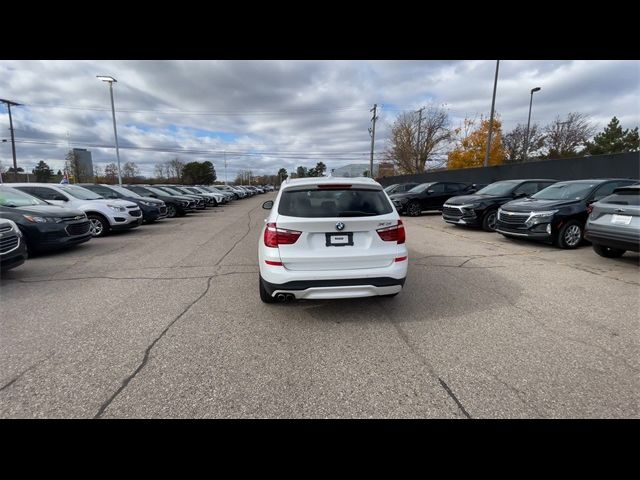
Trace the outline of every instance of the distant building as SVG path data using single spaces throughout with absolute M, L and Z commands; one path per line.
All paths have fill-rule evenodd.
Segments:
M 359 177 L 364 176 L 368 172 L 370 167 L 369 163 L 365 163 L 361 164 L 349 164 L 342 167 L 333 169 L 332 172 L 332 176 L 339 177 Z M 379 169 L 379 163 L 373 163 L 373 177 L 377 177 Z
M 73 155 L 75 159 L 75 165 L 71 167 L 75 183 L 86 182 L 93 182 L 94 178 L 94 173 L 91 152 L 86 149 L 73 148 Z

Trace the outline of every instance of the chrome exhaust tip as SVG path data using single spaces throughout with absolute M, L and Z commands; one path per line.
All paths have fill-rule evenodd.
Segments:
M 286 300 L 288 301 L 292 301 L 295 300 L 295 296 L 292 294 L 287 294 L 286 296 Z
M 279 302 L 284 302 L 286 301 L 286 297 L 285 294 L 281 293 L 278 293 L 276 297 Z

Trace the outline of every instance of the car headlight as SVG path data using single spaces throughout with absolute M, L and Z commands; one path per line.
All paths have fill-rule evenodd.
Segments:
M 138 201 L 142 204 L 146 206 L 153 206 L 157 205 L 155 203 L 141 200 L 142 201 Z
M 538 223 L 542 223 L 550 221 L 554 214 L 556 214 L 559 210 L 555 210 L 541 211 L 532 211 L 527 219 L 528 220 L 524 223 L 528 226 Z
M 187 201 L 182 201 L 180 202 L 183 207 L 185 207 L 189 205 L 189 202 Z
M 471 203 L 469 204 L 459 205 L 460 208 L 474 209 L 479 207 L 480 205 L 480 203 Z
M 39 216 L 27 215 L 23 214 L 23 217 L 29 221 L 33 223 L 56 223 L 62 220 L 61 218 L 57 217 L 43 217 Z
M 115 211 L 120 212 L 126 212 L 126 208 L 121 206 L 111 204 L 107 204 L 107 208 L 108 207 Z

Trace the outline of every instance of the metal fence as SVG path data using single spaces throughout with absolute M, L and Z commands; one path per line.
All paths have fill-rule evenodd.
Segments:
M 400 183 L 411 182 L 451 181 L 484 184 L 488 184 L 500 180 L 536 178 L 545 178 L 559 180 L 573 180 L 593 178 L 625 178 L 640 179 L 640 152 L 625 153 L 577 157 L 503 165 L 488 167 L 433 171 L 420 174 L 384 177 L 378 181 L 384 186 Z

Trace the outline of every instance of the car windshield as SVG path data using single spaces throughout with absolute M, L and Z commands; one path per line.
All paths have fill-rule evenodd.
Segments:
M 515 181 L 499 181 L 491 184 L 481 189 L 475 193 L 483 195 L 500 196 L 509 195 L 513 190 L 521 182 Z
M 422 193 L 432 185 L 436 182 L 432 182 L 430 183 L 426 183 L 418 185 L 409 190 L 407 193 Z
M 184 193 L 179 191 L 172 188 L 166 187 L 162 187 L 162 189 L 163 191 L 171 193 L 172 195 L 176 195 L 181 196 L 179 195 L 184 195 Z
M 167 196 L 167 192 L 161 189 L 153 187 L 141 187 L 139 188 L 143 188 L 157 195 L 166 196 Z
M 278 210 L 279 214 L 288 216 L 312 218 L 335 217 L 353 217 L 383 215 L 390 213 L 394 210 L 382 190 L 371 190 L 346 188 L 326 190 L 317 189 L 303 190 L 285 190 L 280 201 Z
M 20 207 L 38 205 L 47 205 L 47 203 L 33 196 L 10 187 L 0 187 L 0 205 L 7 207 Z
M 139 195 L 135 192 L 119 186 L 117 185 L 107 187 L 125 196 L 134 197 L 142 197 Z
M 593 189 L 598 184 L 593 182 L 567 182 L 563 183 L 557 183 L 546 188 L 531 196 L 532 199 L 547 200 L 583 200 Z
M 73 185 L 59 185 L 59 189 L 60 188 L 70 195 L 76 198 L 83 200 L 93 200 L 102 199 L 105 198 L 85 188 Z

